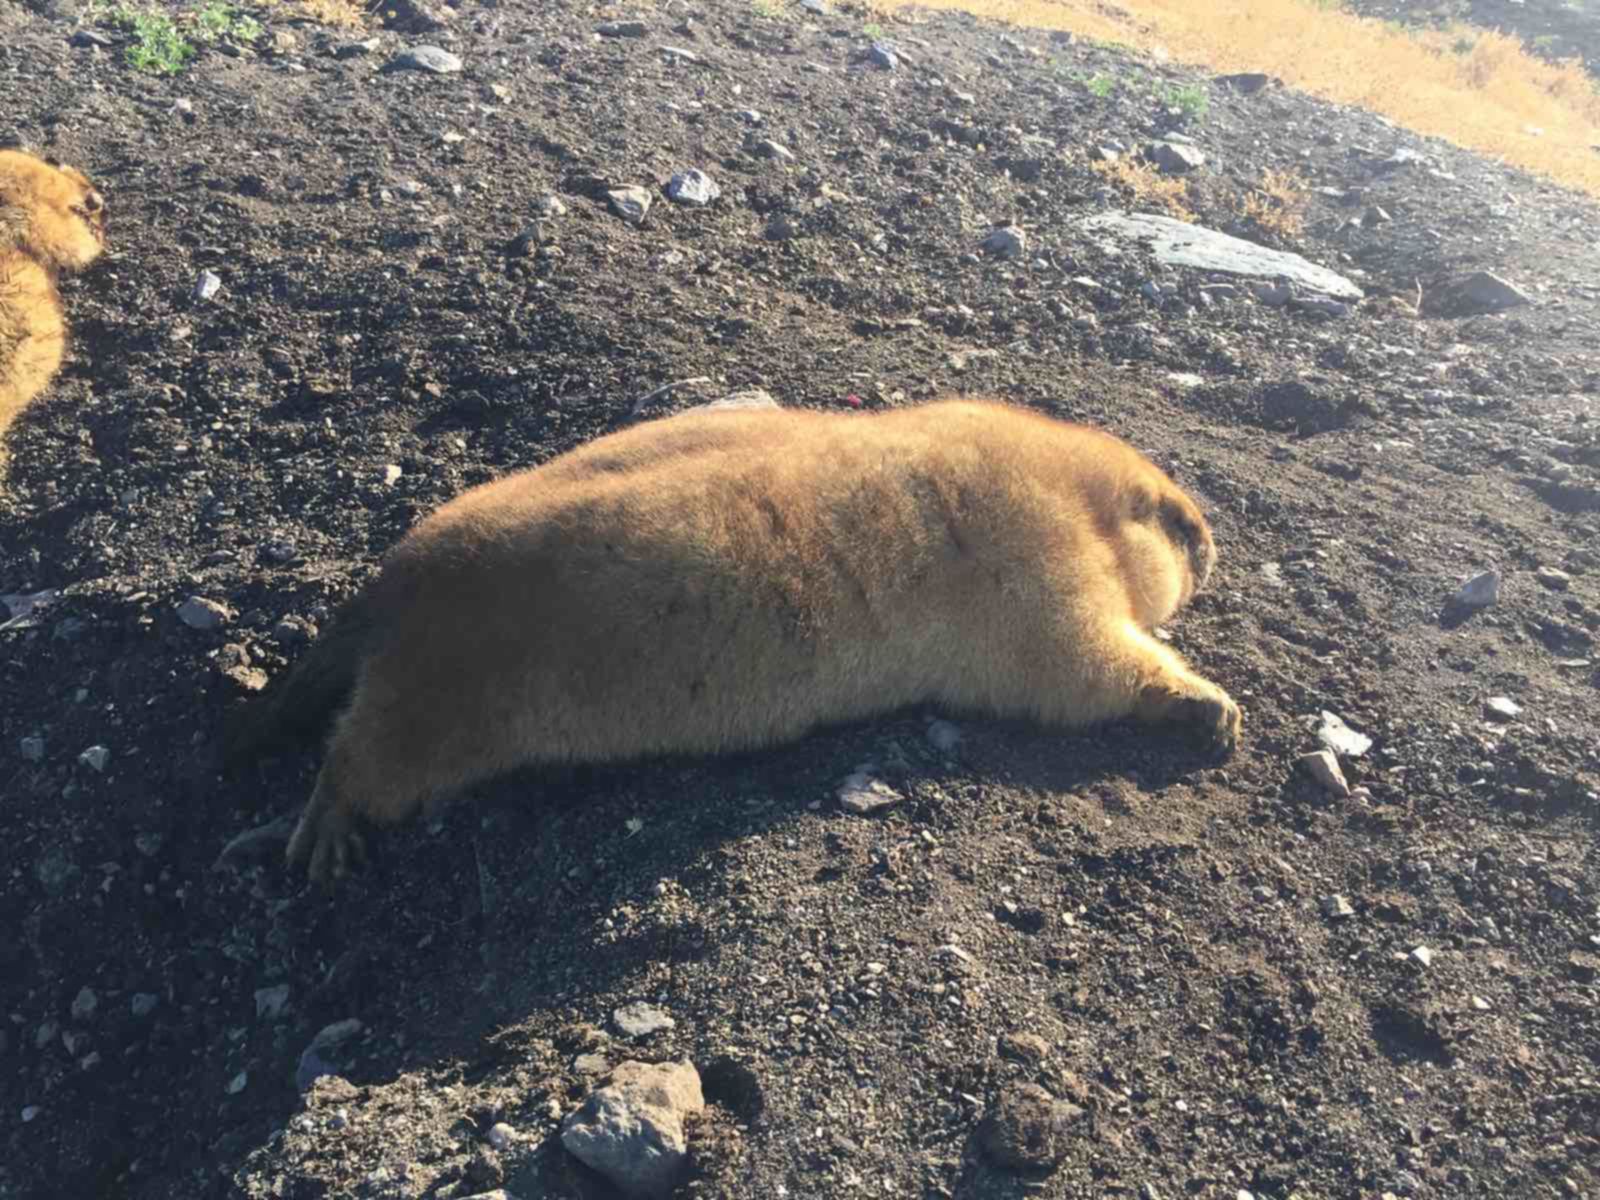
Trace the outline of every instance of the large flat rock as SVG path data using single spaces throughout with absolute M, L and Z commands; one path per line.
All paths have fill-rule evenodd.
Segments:
M 1301 288 L 1343 300 L 1360 300 L 1365 293 L 1349 280 L 1294 253 L 1279 251 L 1176 219 L 1148 213 L 1104 213 L 1087 218 L 1080 224 L 1090 232 L 1106 235 L 1112 243 L 1147 241 L 1161 264 L 1264 279 L 1286 277 Z

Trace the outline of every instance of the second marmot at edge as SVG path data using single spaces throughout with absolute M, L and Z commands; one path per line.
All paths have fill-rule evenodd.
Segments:
M 399 823 L 485 778 L 534 762 L 623 761 L 656 754 L 732 752 L 796 740 L 815 728 L 923 704 L 1071 727 L 1122 717 L 1187 726 L 1229 751 L 1242 727 L 1238 705 L 1151 633 L 1207 583 L 1216 557 L 1210 527 L 1195 502 L 1147 458 L 1114 436 L 1008 405 L 958 398 L 874 415 L 791 411 L 686 413 L 607 435 L 546 464 L 470 490 L 423 519 L 389 554 L 381 570 L 280 684 L 236 714 L 223 749 L 230 764 L 292 736 L 319 733 L 337 708 L 320 775 L 287 850 L 319 882 L 342 876 L 362 849 L 361 822 Z

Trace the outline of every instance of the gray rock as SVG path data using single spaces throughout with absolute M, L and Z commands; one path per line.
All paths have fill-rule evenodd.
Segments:
M 1423 310 L 1426 314 L 1458 316 L 1496 312 L 1531 303 L 1530 297 L 1506 281 L 1486 272 L 1475 272 L 1467 276 L 1446 283 L 1425 296 Z
M 903 797 L 887 784 L 871 775 L 866 769 L 859 769 L 846 777 L 837 790 L 837 794 L 841 807 L 858 815 L 867 815 L 900 803 Z
M 108 36 L 92 29 L 79 29 L 74 32 L 69 39 L 69 45 L 80 48 L 92 47 L 99 48 L 109 48 L 115 44 L 114 40 Z
M 1483 572 L 1466 581 L 1453 597 L 1453 605 L 1463 608 L 1474 609 L 1490 606 L 1497 601 L 1500 578 L 1497 572 L 1491 570 Z
M 567 211 L 566 205 L 556 196 L 552 194 L 541 197 L 535 204 L 536 209 L 544 216 L 553 217 L 564 215 Z
M 1156 258 L 1163 266 L 1195 269 L 1232 275 L 1271 279 L 1284 278 L 1299 287 L 1336 298 L 1354 301 L 1363 298 L 1363 291 L 1349 280 L 1294 253 L 1273 250 L 1193 224 L 1150 213 L 1104 213 L 1084 218 L 1081 226 L 1091 233 L 1098 233 L 1114 253 L 1126 242 L 1148 241 Z
M 763 116 L 759 111 L 752 109 L 743 109 L 737 111 L 735 115 L 747 124 L 754 126 L 762 124 Z
M 19 751 L 21 756 L 25 761 L 35 763 L 41 762 L 45 755 L 45 741 L 41 736 L 31 735 L 22 737 L 19 741 Z
M 1536 570 L 1536 578 L 1540 584 L 1553 590 L 1564 591 L 1568 590 L 1572 578 L 1570 574 L 1559 569 L 1547 566 L 1542 566 Z
M 630 224 L 637 225 L 642 223 L 653 201 L 653 196 L 648 189 L 635 185 L 610 190 L 606 193 L 609 204 L 615 213 Z
M 618 1065 L 609 1084 L 597 1090 L 562 1124 L 561 1141 L 566 1151 L 606 1178 L 627 1196 L 664 1197 L 671 1191 L 686 1164 L 688 1147 L 683 1120 L 705 1108 L 699 1074 L 688 1060 L 666 1064 L 649 1064 L 631 1061 Z
M 222 283 L 221 278 L 210 270 L 203 270 L 198 277 L 191 293 L 192 298 L 198 302 L 206 302 L 214 298 L 220 290 Z
M 1084 1114 L 1078 1106 L 1057 1099 L 1046 1089 L 1033 1082 L 1010 1085 L 998 1097 L 995 1105 L 979 1127 L 979 1140 L 986 1154 L 1001 1167 L 1018 1170 L 1037 1170 L 1055 1166 L 1066 1154 L 1071 1128 Z
M 779 143 L 770 139 L 765 139 L 754 143 L 753 152 L 759 157 L 791 162 L 795 156 L 791 150 Z
M 379 49 L 381 42 L 376 37 L 342 44 L 335 49 L 334 54 L 335 58 L 341 60 L 347 60 L 366 55 L 374 52 Z
M 927 729 L 927 739 L 935 749 L 944 754 L 951 754 L 959 747 L 962 737 L 960 729 L 954 724 L 946 720 L 939 719 L 931 722 Z
M 421 45 L 405 50 L 389 61 L 388 70 L 413 70 L 442 75 L 462 72 L 464 63 L 460 57 L 439 47 L 430 45 Z
M 685 48 L 670 46 L 662 46 L 659 51 L 670 61 L 694 64 L 700 61 L 699 57 L 691 51 Z
M 619 1030 L 629 1037 L 638 1038 L 660 1031 L 674 1028 L 677 1022 L 661 1008 L 639 1002 L 617 1008 L 613 1014 L 613 1020 Z
M 895 70 L 899 64 L 895 51 L 890 45 L 879 42 L 873 44 L 868 54 L 868 61 L 875 65 L 887 70 Z
M 132 1014 L 135 1018 L 142 1018 L 149 1015 L 158 1006 L 160 997 L 151 993 L 136 993 L 131 998 L 130 1007 Z
M 1434 951 L 1425 945 L 1419 945 L 1410 952 L 1409 957 L 1424 968 L 1431 966 L 1434 956 Z
M 613 21 L 604 23 L 596 27 L 596 33 L 603 37 L 620 38 L 637 38 L 644 37 L 648 32 L 649 28 L 647 24 L 641 21 Z
M 177 615 L 188 627 L 201 631 L 215 631 L 231 620 L 233 614 L 226 606 L 203 597 L 192 596 L 177 607 Z
M 258 989 L 254 993 L 255 1012 L 258 1020 L 276 1020 L 285 1012 L 290 996 L 290 984 L 285 983 Z
M 1362 756 L 1372 746 L 1372 739 L 1352 729 L 1336 714 L 1323 710 L 1317 736 L 1324 746 L 1338 754 L 1353 758 Z
M 1280 82 L 1274 77 L 1263 73 L 1248 72 L 1220 75 L 1216 79 L 1244 95 L 1253 94 L 1271 85 Z
M 326 1075 L 336 1075 L 340 1068 L 326 1056 L 338 1046 L 360 1032 L 364 1027 L 360 1019 L 350 1018 L 323 1027 L 315 1036 L 298 1061 L 296 1069 L 296 1085 L 299 1091 L 304 1092 L 310 1089 L 316 1080 Z
M 1321 909 L 1324 916 L 1331 920 L 1345 919 L 1354 915 L 1354 910 L 1345 896 L 1338 894 L 1330 894 L 1321 899 Z
M 1013 259 L 1021 256 L 1026 250 L 1026 232 L 1019 227 L 1013 225 L 995 229 L 985 237 L 979 248 L 1004 259 Z
M 721 189 L 706 173 L 698 169 L 691 169 L 674 175 L 667 185 L 666 193 L 669 199 L 678 203 L 697 206 L 706 206 L 720 197 Z
M 687 408 L 684 412 L 716 412 L 721 411 L 777 409 L 781 407 L 769 393 L 762 389 L 745 389 L 706 403 Z
M 1484 704 L 1484 714 L 1487 719 L 1498 722 L 1507 722 L 1515 719 L 1522 711 L 1522 706 L 1507 696 L 1495 696 L 1487 699 Z
M 1142 157 L 1164 174 L 1183 174 L 1204 165 L 1206 161 L 1204 153 L 1192 145 L 1181 143 L 1173 139 L 1151 142 L 1142 149 Z
M 89 1022 L 94 1016 L 98 1007 L 98 998 L 96 992 L 88 986 L 83 986 L 70 1005 L 70 1012 L 73 1020 L 80 1022 Z
M 1349 797 L 1350 789 L 1341 769 L 1337 758 L 1331 750 L 1321 750 L 1302 755 L 1296 760 L 1298 768 L 1318 783 L 1330 794 L 1341 797 Z
M 109 748 L 103 745 L 96 744 L 82 751 L 78 757 L 78 762 L 84 766 L 98 773 L 103 773 L 108 765 L 111 755 Z

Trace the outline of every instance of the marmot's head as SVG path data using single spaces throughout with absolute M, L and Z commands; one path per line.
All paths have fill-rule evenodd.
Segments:
M 1159 624 L 1187 603 L 1208 584 L 1217 555 L 1210 525 L 1195 501 L 1153 462 L 1129 448 L 1116 464 L 1117 485 L 1111 492 L 1122 500 L 1115 524 L 1129 551 L 1122 556 L 1124 568 L 1132 573 L 1130 593 L 1136 598 L 1136 619 L 1147 628 Z
M 83 269 L 103 251 L 106 239 L 106 212 L 103 198 L 82 171 L 18 150 L 0 150 L 0 209 L 11 209 L 10 220 L 0 223 L 18 247 L 54 267 L 70 270 Z

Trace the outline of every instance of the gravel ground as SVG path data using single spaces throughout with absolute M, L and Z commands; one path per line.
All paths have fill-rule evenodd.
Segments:
M 0 1196 L 237 1197 L 605 1197 L 607 1186 L 560 1147 L 557 1124 L 622 1059 L 692 1060 L 709 1103 L 691 1122 L 683 1195 L 1207 1198 L 1600 1197 L 1600 666 L 1600 260 L 1593 203 L 1358 112 L 951 14 L 873 26 L 865 12 L 718 1 L 624 10 L 558 2 L 402 9 L 388 28 L 353 35 L 267 12 L 259 50 L 208 49 L 172 79 L 130 72 L 117 49 L 72 43 L 79 12 L 66 0 L 44 10 L 0 6 L 0 132 L 87 168 L 109 201 L 113 251 L 63 288 L 77 343 L 57 386 L 13 430 L 12 500 L 0 513 L 0 749 Z M 263 852 L 218 857 L 230 840 L 303 804 L 318 757 L 288 754 L 224 780 L 206 765 L 226 707 L 289 664 L 410 523 L 459 491 L 627 424 L 755 386 L 791 407 L 896 407 L 962 388 L 1108 427 L 1152 452 L 1211 512 L 1223 561 L 1211 591 L 1170 628 L 1173 642 L 1247 707 L 1246 743 L 1222 768 L 1125 725 L 1075 735 L 907 712 L 760 756 L 514 776 L 378 843 L 376 863 L 330 901 Z M 1076 222 L 1133 202 L 1092 160 L 1177 133 L 1206 156 L 1185 178 L 1198 223 L 1300 253 L 1360 285 L 1359 305 L 1282 304 L 1270 287 L 1109 250 Z M 1032 1083 L 1062 1103 L 1036 1166 L 1005 1165 L 992 1135 Z M 1293 169 L 1306 181 L 1304 231 L 1288 237 L 1245 215 L 1264 170 Z M 1352 794 L 1336 796 L 1299 767 L 1328 711 L 1372 742 L 1339 757 Z M 1445 303 L 1451 280 L 1481 269 L 1514 284 L 1527 304 L 1467 315 Z M 841 811 L 835 789 L 863 761 L 902 798 L 871 818 Z M 705 208 L 670 202 L 664 185 L 697 167 L 721 188 Z M 1468 612 L 1448 604 L 1466 579 L 1495 570 L 1498 601 Z M 618 217 L 604 193 L 631 184 L 654 196 L 641 225 Z M 460 56 L 446 75 L 394 66 L 418 44 Z M 640 1001 L 673 1024 L 631 1037 L 613 1015 Z M 979 249 L 1004 225 L 1026 236 L 1013 259 Z M 640 36 L 597 35 L 606 21 L 641 21 Z M 869 57 L 874 37 L 893 41 L 894 69 Z

